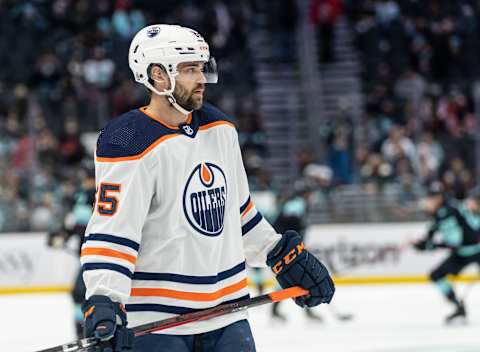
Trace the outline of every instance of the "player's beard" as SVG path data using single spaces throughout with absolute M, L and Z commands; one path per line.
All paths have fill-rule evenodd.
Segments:
M 188 111 L 197 110 L 201 108 L 203 104 L 203 95 L 195 96 L 194 91 L 200 88 L 204 88 L 204 84 L 199 84 L 190 91 L 188 91 L 183 87 L 179 84 L 176 84 L 174 90 L 173 95 L 176 100 L 178 104 Z

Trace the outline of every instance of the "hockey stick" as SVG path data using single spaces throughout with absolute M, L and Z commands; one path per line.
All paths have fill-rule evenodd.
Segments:
M 270 303 L 277 302 L 287 299 L 307 295 L 308 291 L 296 286 L 256 297 L 252 298 L 248 298 L 234 303 L 225 304 L 191 313 L 180 315 L 167 319 L 145 324 L 132 328 L 132 330 L 135 336 L 141 336 L 152 332 L 166 329 L 196 321 L 200 321 L 209 319 L 231 313 L 242 311 L 254 307 Z M 87 351 L 96 346 L 99 341 L 97 338 L 85 338 L 66 344 L 57 346 L 47 349 L 36 352 L 68 352 Z

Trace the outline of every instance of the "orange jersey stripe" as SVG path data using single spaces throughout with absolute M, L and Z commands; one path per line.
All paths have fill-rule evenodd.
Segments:
M 227 121 L 217 121 L 199 127 L 200 132 L 201 131 L 209 129 L 213 127 L 215 127 L 221 125 L 226 125 L 235 128 L 235 126 L 234 124 Z
M 247 207 L 241 215 L 242 220 L 253 207 L 254 206 L 252 201 L 250 201 Z
M 247 286 L 247 279 L 245 278 L 238 282 L 211 293 L 205 293 L 189 292 L 173 290 L 169 289 L 153 288 L 131 288 L 131 296 L 151 296 L 172 298 L 176 299 L 194 301 L 212 301 L 216 300 L 225 296 L 239 291 Z
M 159 118 L 158 117 L 153 115 L 150 111 L 147 111 L 147 106 L 145 106 L 140 108 L 140 111 L 149 117 L 160 123 L 168 128 L 175 130 L 179 130 L 179 127 L 167 124 L 167 123 L 163 121 Z M 189 113 L 186 122 L 188 124 L 190 124 L 192 119 L 192 113 Z
M 89 247 L 91 248 L 86 248 L 81 251 L 81 257 L 83 257 L 89 255 L 97 255 L 118 258 L 123 259 L 133 264 L 137 263 L 136 262 L 136 258 L 135 256 L 120 252 L 115 250 L 104 248 L 93 248 Z

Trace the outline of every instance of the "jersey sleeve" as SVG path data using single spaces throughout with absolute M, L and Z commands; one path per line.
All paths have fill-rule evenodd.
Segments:
M 106 295 L 115 301 L 125 303 L 130 294 L 131 282 L 140 245 L 143 224 L 150 208 L 150 204 L 154 193 L 154 180 L 147 162 L 143 159 L 137 159 L 117 161 L 99 161 L 98 155 L 95 163 L 97 192 L 94 210 L 87 227 L 81 253 L 81 261 L 84 281 L 86 286 L 86 298 L 95 295 Z
M 445 232 L 443 235 L 444 237 L 444 242 L 451 248 L 459 248 L 464 242 L 465 232 L 471 230 L 465 218 L 458 208 L 452 206 L 450 209 L 450 217 L 446 219 Z
M 280 239 L 281 237 L 263 217 L 261 213 L 256 209 L 250 195 L 247 177 L 243 163 L 240 149 L 237 137 L 234 148 L 235 152 L 237 179 L 237 184 L 240 203 L 239 213 L 241 221 L 244 252 L 247 264 L 253 267 L 265 267 L 267 255 Z
M 425 237 L 426 239 L 427 240 L 431 241 L 438 230 L 439 224 L 437 219 L 435 218 L 433 223 L 432 223 L 428 229 L 427 234 Z

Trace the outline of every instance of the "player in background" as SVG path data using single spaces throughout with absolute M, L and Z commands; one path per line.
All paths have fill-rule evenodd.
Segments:
M 203 37 L 193 29 L 170 25 L 151 25 L 139 31 L 133 39 L 129 51 L 129 63 L 136 81 L 146 86 L 152 94 L 147 106 L 126 113 L 112 120 L 99 135 L 96 152 L 97 203 L 87 228 L 81 255 L 83 275 L 87 290 L 83 310 L 85 317 L 85 335 L 100 338 L 104 350 L 147 352 L 170 351 L 252 352 L 256 349 L 245 311 L 237 312 L 208 320 L 191 323 L 134 338 L 129 327 L 248 298 L 246 266 L 271 266 L 281 287 L 300 286 L 309 290 L 310 295 L 295 300 L 303 308 L 331 302 L 335 288 L 326 268 L 304 247 L 300 236 L 292 230 L 279 235 L 256 209 L 251 200 L 235 127 L 226 115 L 203 100 L 205 83 L 217 83 L 216 64 Z
M 293 192 L 284 199 L 280 201 L 280 208 L 279 213 L 273 225 L 273 226 L 278 233 L 283 233 L 289 230 L 295 230 L 305 241 L 306 219 L 308 212 L 311 195 L 311 188 L 304 179 L 299 179 L 294 183 Z M 279 309 L 281 302 L 276 302 L 272 304 L 272 317 L 283 322 L 287 321 L 287 317 L 280 312 Z M 311 309 L 307 308 L 305 311 L 307 318 L 320 322 L 324 320 Z
M 252 193 L 252 198 L 256 208 L 269 223 L 273 223 L 278 214 L 277 205 L 277 194 L 273 185 L 265 185 L 261 187 L 270 187 L 263 190 L 255 189 Z M 261 295 L 264 294 L 268 287 L 267 283 L 271 275 L 267 272 L 268 268 L 256 267 L 251 269 L 249 278 L 254 287 L 257 295 Z
M 453 312 L 446 317 L 446 323 L 451 323 L 458 320 L 464 320 L 467 315 L 464 302 L 457 296 L 452 285 L 448 280 L 447 275 L 457 275 L 468 265 L 472 263 L 480 263 L 480 246 L 478 234 L 478 228 L 471 227 L 473 219 L 468 219 L 465 212 L 466 209 L 451 199 L 445 194 L 443 185 L 439 182 L 434 182 L 430 185 L 428 195 L 421 202 L 421 207 L 434 218 L 426 237 L 414 244 L 415 249 L 423 251 L 432 250 L 439 248 L 446 248 L 450 250 L 450 255 L 435 269 L 430 273 L 430 278 L 436 285 L 447 300 L 453 304 L 455 308 Z M 440 237 L 439 241 L 437 241 L 435 235 L 438 233 Z
M 477 232 L 479 243 L 480 241 L 480 186 L 477 186 L 469 191 L 465 200 L 461 205 L 460 210 L 467 220 L 468 224 Z
M 82 181 L 80 187 L 75 193 L 71 211 L 67 213 L 63 222 L 63 226 L 60 230 L 49 233 L 48 240 L 48 245 L 55 248 L 62 249 L 67 248 L 69 240 L 77 236 L 78 246 L 78 250 L 71 254 L 79 256 L 86 228 L 89 220 L 92 214 L 92 206 L 95 201 L 95 182 L 93 164 L 91 168 L 87 166 L 81 170 L 79 177 Z M 82 276 L 81 270 L 79 270 L 71 293 L 73 301 L 75 305 L 75 324 L 78 337 L 83 336 L 83 315 L 80 307 L 84 300 L 85 296 L 85 287 Z

